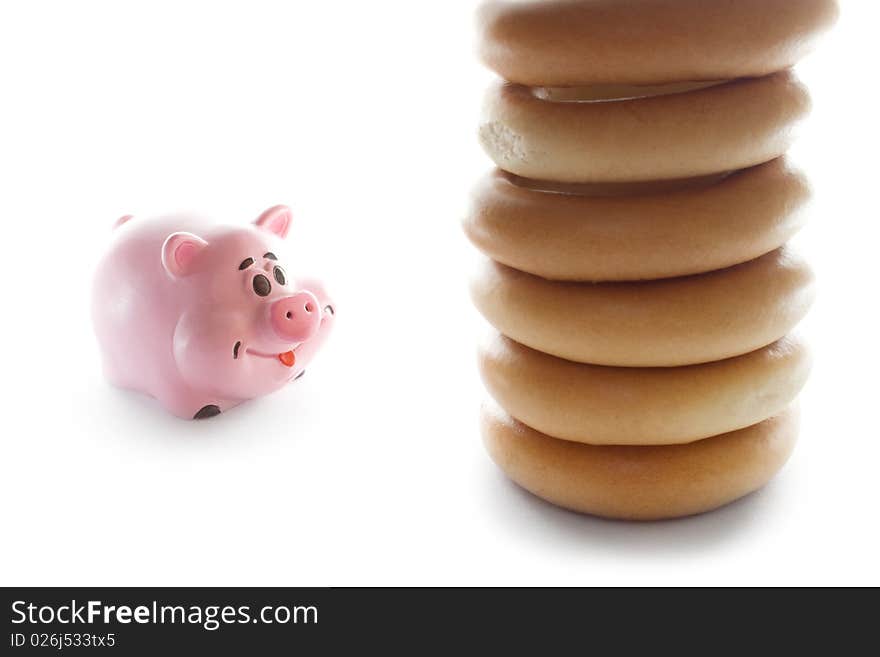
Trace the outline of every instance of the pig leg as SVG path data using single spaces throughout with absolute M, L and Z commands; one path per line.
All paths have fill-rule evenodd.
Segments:
M 220 414 L 223 411 L 228 410 L 238 405 L 241 402 L 232 400 L 219 400 L 218 402 L 204 405 L 194 414 L 192 418 L 197 420 L 210 418 Z
M 226 410 L 235 404 L 227 404 L 224 400 L 208 399 L 202 394 L 198 394 L 183 385 L 168 386 L 167 382 L 156 396 L 158 400 L 169 412 L 183 419 L 206 419 L 220 414 L 222 410 Z
M 221 412 L 220 407 L 214 404 L 210 404 L 202 407 L 193 417 L 193 419 L 206 419 L 220 414 Z

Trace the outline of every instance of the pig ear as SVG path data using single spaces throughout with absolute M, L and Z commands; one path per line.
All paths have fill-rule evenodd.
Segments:
M 272 233 L 283 239 L 287 236 L 292 220 L 292 213 L 289 207 L 282 205 L 277 205 L 265 211 L 255 220 L 254 224 L 259 227 Z
M 191 272 L 191 266 L 195 256 L 207 246 L 207 242 L 201 238 L 193 234 L 185 232 L 177 232 L 168 236 L 163 244 L 161 257 L 163 266 L 170 275 L 175 278 L 186 276 Z

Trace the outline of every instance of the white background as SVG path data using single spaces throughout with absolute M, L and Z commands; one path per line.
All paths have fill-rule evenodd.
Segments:
M 877 2 L 848 2 L 836 31 L 799 70 L 814 93 L 815 110 L 793 155 L 817 188 L 810 225 L 797 240 L 820 275 L 820 297 L 803 329 L 813 342 L 818 360 L 803 398 L 804 430 L 792 461 L 766 489 L 722 510 L 685 520 L 637 525 L 599 520 L 553 508 L 507 482 L 483 452 L 475 419 L 483 393 L 475 368 L 475 345 L 485 329 L 467 300 L 466 277 L 474 255 L 458 226 L 470 186 L 489 166 L 474 137 L 481 91 L 489 77 L 472 55 L 470 2 L 102 2 L 5 2 L 0 9 L 0 215 L 2 235 L 0 581 L 4 585 L 715 584 L 880 584 L 878 377 L 878 245 L 880 218 L 877 207 Z M 290 244 L 297 270 L 325 275 L 339 307 L 337 334 L 299 384 L 200 424 L 177 420 L 140 395 L 115 390 L 103 381 L 87 312 L 91 269 L 117 216 L 195 209 L 243 222 L 282 201 L 294 207 L 296 222 Z

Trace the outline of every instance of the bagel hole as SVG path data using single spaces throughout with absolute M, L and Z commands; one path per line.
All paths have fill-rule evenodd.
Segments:
M 729 80 L 715 80 L 711 81 L 689 81 L 655 85 L 631 85 L 611 84 L 565 87 L 535 87 L 531 89 L 532 93 L 536 98 L 551 102 L 612 102 L 669 95 L 699 90 L 725 83 Z
M 634 196 L 655 194 L 707 187 L 717 183 L 729 176 L 731 172 L 725 172 L 693 177 L 651 181 L 631 182 L 583 183 L 565 183 L 525 178 L 499 169 L 499 174 L 513 185 L 534 191 L 579 196 L 606 197 Z

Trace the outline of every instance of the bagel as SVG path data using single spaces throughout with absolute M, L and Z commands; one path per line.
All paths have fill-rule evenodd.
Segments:
M 482 3 L 477 16 L 479 53 L 486 65 L 507 80 L 530 86 L 567 86 L 610 83 L 659 84 L 678 81 L 728 79 L 764 75 L 793 66 L 811 49 L 817 37 L 834 23 L 838 12 L 835 0 L 738 0 L 734 2 L 695 0 L 494 0 Z
M 785 247 L 743 264 L 713 272 L 685 277 L 626 283 L 577 283 L 550 281 L 486 259 L 471 282 L 471 296 L 476 307 L 491 325 L 514 340 L 540 351 L 577 362 L 626 367 L 667 367 L 709 362 L 744 354 L 765 346 L 786 335 L 806 314 L 815 296 L 813 273 L 805 261 Z
M 806 345 L 796 338 L 788 337 L 760 350 L 741 356 L 707 364 L 665 368 L 621 368 L 575 363 L 533 350 L 501 335 L 496 334 L 482 345 L 479 354 L 479 369 L 489 394 L 512 416 L 537 430 L 559 439 L 593 444 L 644 445 L 685 443 L 749 426 L 777 414 L 793 400 L 804 384 L 810 369 L 810 357 Z
M 796 441 L 798 430 L 798 413 L 790 407 L 772 418 L 743 429 L 688 444 L 647 447 L 585 445 L 554 439 L 515 420 L 491 403 L 482 408 L 481 427 L 484 443 L 492 459 L 514 482 L 541 498 L 571 510 L 611 518 L 641 520 L 660 519 L 690 515 L 720 507 L 762 487 L 786 463 Z
M 681 93 L 603 102 L 559 102 L 540 98 L 531 88 L 500 82 L 491 85 L 486 96 L 479 131 L 480 143 L 498 167 L 520 176 L 562 182 L 624 182 L 692 177 L 744 168 L 775 159 L 785 152 L 794 138 L 793 130 L 808 111 L 810 102 L 805 88 L 789 70 L 760 78 L 738 80 Z
M 802 211 L 811 194 L 806 179 L 781 158 L 725 177 L 719 182 L 673 191 L 627 196 L 588 196 L 535 190 L 525 186 L 530 183 L 497 169 L 485 177 L 477 186 L 462 226 L 471 242 L 487 256 L 508 266 L 549 279 L 575 281 L 621 281 L 664 278 L 708 272 L 751 260 L 780 247 L 803 226 L 806 213 Z

